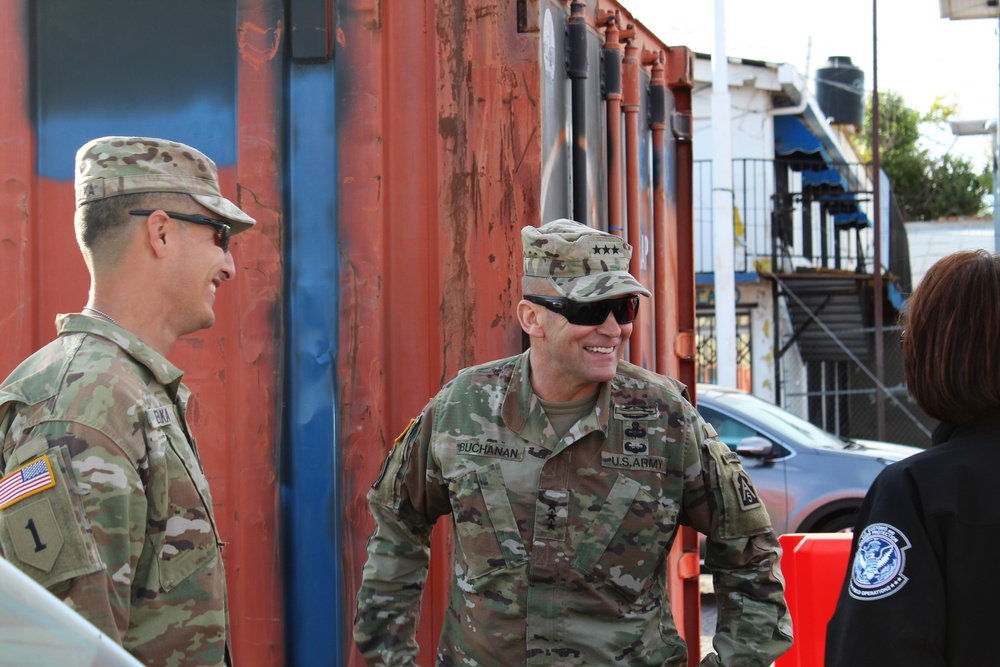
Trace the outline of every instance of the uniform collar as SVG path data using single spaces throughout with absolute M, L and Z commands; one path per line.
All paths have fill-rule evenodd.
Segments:
M 502 407 L 502 419 L 509 429 L 527 441 L 539 443 L 555 450 L 559 442 L 538 397 L 534 393 L 530 384 L 530 376 L 529 349 L 515 358 Z M 611 382 L 602 383 L 593 412 L 582 419 L 565 434 L 562 443 L 567 444 L 597 430 L 607 434 L 611 400 Z
M 171 363 L 161 354 L 126 329 L 105 319 L 81 314 L 61 314 L 56 317 L 56 326 L 60 336 L 79 333 L 95 335 L 106 339 L 121 348 L 124 352 L 149 369 L 160 383 L 175 393 L 182 379 L 183 372 Z

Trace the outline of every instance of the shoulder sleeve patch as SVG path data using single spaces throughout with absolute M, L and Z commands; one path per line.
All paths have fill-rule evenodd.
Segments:
M 79 496 L 73 492 L 74 484 L 63 453 L 60 449 L 52 449 L 49 453 L 6 476 L 3 481 L 13 480 L 22 487 L 38 480 L 43 480 L 42 486 L 22 494 L 0 509 L 0 549 L 8 560 L 45 587 L 102 569 L 103 565 Z M 20 482 L 17 475 L 26 472 L 31 478 Z
M 769 516 L 749 475 L 744 469 L 738 455 L 731 451 L 726 445 L 716 438 L 709 438 L 704 441 L 704 446 L 708 451 L 709 460 L 708 465 L 710 482 L 719 501 L 718 531 L 721 539 L 731 539 L 756 535 L 769 531 L 771 527 Z
M 393 445 L 383 463 L 379 474 L 373 484 L 368 498 L 397 509 L 400 501 L 399 489 L 410 454 L 415 437 L 419 434 L 423 413 L 416 418 L 412 419 L 400 435 L 394 440 Z

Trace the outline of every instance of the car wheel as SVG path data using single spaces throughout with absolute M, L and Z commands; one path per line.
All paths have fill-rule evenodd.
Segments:
M 814 529 L 809 532 L 835 533 L 839 532 L 852 533 L 858 514 L 853 512 L 852 513 L 836 516 L 818 523 Z

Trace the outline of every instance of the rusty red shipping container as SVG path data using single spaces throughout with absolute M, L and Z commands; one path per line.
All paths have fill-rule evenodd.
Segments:
M 631 358 L 693 385 L 694 273 L 692 239 L 690 121 L 691 53 L 662 43 L 616 2 L 535 0 L 217 0 L 128 0 L 21 0 L 0 4 L 2 184 L 0 191 L 0 313 L 0 376 L 54 336 L 54 314 L 77 311 L 86 302 L 87 276 L 72 234 L 72 157 L 79 144 L 101 134 L 140 134 L 178 139 L 201 148 L 219 163 L 224 191 L 259 221 L 254 229 L 233 239 L 237 279 L 220 290 L 215 327 L 180 341 L 171 355 L 194 394 L 191 419 L 214 495 L 229 575 L 235 652 L 239 666 L 361 664 L 349 632 L 371 523 L 364 497 L 393 439 L 443 383 L 464 366 L 519 352 L 524 342 L 512 311 L 520 294 L 520 226 L 568 216 L 627 237 L 636 247 L 634 270 L 656 295 L 641 316 Z M 697 540 L 686 534 L 671 558 L 671 603 L 698 660 Z M 433 558 L 420 633 L 423 664 L 429 664 L 446 602 L 447 558 Z M 600 55 L 607 39 L 625 64 L 621 72 Z M 442 525 L 434 535 L 438 554 L 448 549 L 450 533 Z M 571 40 L 579 47 L 573 78 L 565 65 Z

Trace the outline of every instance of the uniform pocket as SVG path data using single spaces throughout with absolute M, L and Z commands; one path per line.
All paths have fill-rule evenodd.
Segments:
M 455 478 L 450 484 L 450 494 L 456 534 L 456 554 L 466 580 L 474 580 L 498 570 L 516 567 L 526 562 L 527 556 L 507 493 L 499 463 L 494 463 Z
M 159 588 L 165 592 L 171 590 L 218 557 L 218 543 L 210 508 L 206 504 L 211 501 L 206 489 L 200 487 L 198 481 L 203 479 L 194 463 L 184 460 L 176 451 L 183 443 L 162 448 L 163 456 L 155 462 L 151 456 L 151 475 L 147 496 L 149 500 L 149 512 L 147 532 L 154 549 Z
M 605 582 L 632 603 L 649 587 L 652 576 L 661 563 L 670 531 L 666 523 L 666 511 L 659 502 L 642 489 L 640 483 L 623 475 L 619 475 L 593 523 L 576 548 L 573 564 L 574 569 L 588 577 L 595 577 Z

